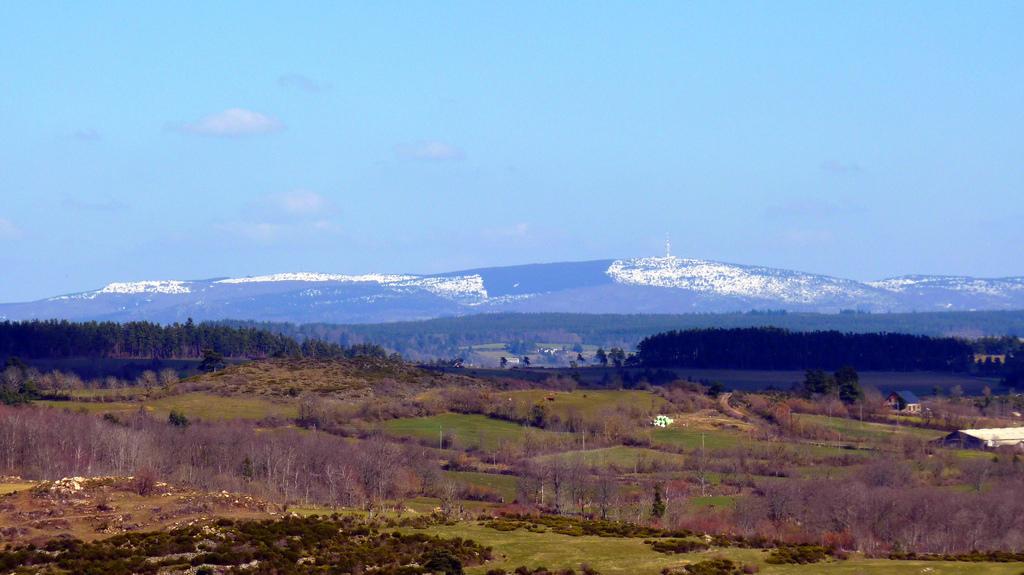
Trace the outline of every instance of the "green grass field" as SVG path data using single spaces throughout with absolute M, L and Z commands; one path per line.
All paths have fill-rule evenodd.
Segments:
M 870 422 L 863 422 L 852 419 L 805 414 L 800 414 L 795 416 L 799 421 L 812 423 L 825 427 L 838 433 L 841 441 L 846 442 L 883 445 L 890 444 L 892 440 L 901 437 L 929 441 L 936 439 L 946 434 L 942 431 L 908 426 L 901 426 Z
M 440 536 L 468 538 L 493 548 L 496 560 L 467 570 L 470 575 L 479 575 L 496 568 L 511 570 L 520 565 L 553 569 L 579 569 L 582 564 L 587 564 L 606 575 L 656 575 L 664 568 L 678 568 L 686 564 L 717 557 L 728 558 L 741 563 L 755 565 L 766 575 L 894 575 L 915 574 L 938 575 L 1019 575 L 1024 569 L 1024 564 L 1016 564 L 871 560 L 859 558 L 808 565 L 770 565 L 763 562 L 768 553 L 758 550 L 717 548 L 708 551 L 678 555 L 668 555 L 655 552 L 639 538 L 605 538 L 593 536 L 575 537 L 548 532 L 534 533 L 522 529 L 508 532 L 497 531 L 472 522 L 461 522 L 455 525 L 430 527 L 426 532 Z
M 665 400 L 647 391 L 611 390 L 578 390 L 570 392 L 557 392 L 542 390 L 527 390 L 514 392 L 502 393 L 500 397 L 509 397 L 516 401 L 522 401 L 530 403 L 543 403 L 551 412 L 563 417 L 569 415 L 574 411 L 583 415 L 592 415 L 621 406 L 633 408 L 644 411 L 654 411 L 668 404 Z
M 94 400 L 98 398 L 107 398 L 111 400 L 129 400 L 145 396 L 149 391 L 142 387 L 125 387 L 116 389 L 87 389 L 73 390 L 70 395 L 74 399 L 79 399 Z
M 429 417 L 394 419 L 384 422 L 380 425 L 381 429 L 391 435 L 438 441 L 441 433 L 453 437 L 459 447 L 472 447 L 490 450 L 499 447 L 502 442 L 519 440 L 525 433 L 554 434 L 550 432 L 530 428 L 506 421 L 491 418 L 481 415 L 447 413 Z
M 516 496 L 518 483 L 518 478 L 513 475 L 507 475 L 477 472 L 459 471 L 443 471 L 444 475 L 462 484 L 488 488 L 498 492 L 503 498 L 505 502 L 510 502 L 514 501 Z
M 675 426 L 667 428 L 660 428 L 652 430 L 652 441 L 655 446 L 666 446 L 689 449 L 699 449 L 703 443 L 705 449 L 710 452 L 715 450 L 733 448 L 748 440 L 744 434 L 737 432 L 718 430 L 709 430 L 691 429 Z
M 25 490 L 33 487 L 37 484 L 33 482 L 13 482 L 11 483 L 0 483 L 0 496 Z
M 226 420 L 243 419 L 256 420 L 272 417 L 287 419 L 294 419 L 298 414 L 298 407 L 296 403 L 279 402 L 253 397 L 226 397 L 199 392 L 169 396 L 149 401 L 132 402 L 42 401 L 34 402 L 41 405 L 99 414 L 109 413 L 116 414 L 127 414 L 142 408 L 159 418 L 166 418 L 172 410 L 180 412 L 190 419 L 211 420 Z
M 568 461 L 580 460 L 586 465 L 596 467 L 605 467 L 614 466 L 626 470 L 642 465 L 646 462 L 661 462 L 668 463 L 681 458 L 682 456 L 652 449 L 624 446 L 614 446 L 610 447 L 583 451 L 579 450 L 540 456 L 534 459 L 538 461 L 548 461 L 556 458 Z

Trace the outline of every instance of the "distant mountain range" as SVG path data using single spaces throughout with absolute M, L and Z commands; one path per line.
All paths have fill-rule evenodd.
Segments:
M 265 276 L 203 280 L 164 280 L 112 283 L 100 289 L 25 303 L 0 304 L 0 319 L 143 320 L 166 322 L 186 320 L 244 319 L 297 322 L 370 323 L 496 312 L 663 313 L 723 312 L 763 309 L 830 313 L 845 310 L 881 312 L 1024 309 L 1024 277 L 988 279 L 956 276 L 908 276 L 865 282 L 787 270 L 674 257 L 653 257 L 497 267 L 427 275 L 387 274 L 348 275 L 321 273 L 284 273 Z

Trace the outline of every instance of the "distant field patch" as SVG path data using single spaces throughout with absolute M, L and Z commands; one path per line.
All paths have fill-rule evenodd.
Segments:
M 541 456 L 534 459 L 538 461 L 548 461 L 556 459 L 567 461 L 580 461 L 586 465 L 594 467 L 609 467 L 613 466 L 627 471 L 638 467 L 645 467 L 649 464 L 678 462 L 682 456 L 645 448 L 622 446 L 610 447 L 583 451 L 579 450 Z
M 858 420 L 820 415 L 799 414 L 794 416 L 801 422 L 808 422 L 825 427 L 837 433 L 840 441 L 846 441 L 858 443 L 885 444 L 898 437 L 911 438 L 927 441 L 937 439 L 945 435 L 944 431 L 908 426 L 901 426 L 870 422 L 862 422 Z
M 667 446 L 692 450 L 701 448 L 702 444 L 706 450 L 710 451 L 733 448 L 739 445 L 746 439 L 746 435 L 738 432 L 715 430 L 706 430 L 682 428 L 677 426 L 663 429 L 656 429 L 652 431 L 652 440 L 655 446 Z
M 381 429 L 390 435 L 423 439 L 440 442 L 441 434 L 454 440 L 455 444 L 461 447 L 472 447 L 484 449 L 495 449 L 505 442 L 519 441 L 526 433 L 550 434 L 550 432 L 530 428 L 506 421 L 491 418 L 481 415 L 447 413 L 428 417 L 395 419 L 381 423 Z
M 698 509 L 715 508 L 722 509 L 735 507 L 737 496 L 696 496 L 688 499 L 687 502 L 691 508 Z
M 543 404 L 552 412 L 564 418 L 574 412 L 584 415 L 592 415 L 619 407 L 630 408 L 642 411 L 654 411 L 668 404 L 665 400 L 647 391 L 612 390 L 578 390 L 570 392 L 560 392 L 541 390 L 529 390 L 497 394 L 501 397 L 506 397 L 518 401 Z
M 518 478 L 513 475 L 507 475 L 477 472 L 459 471 L 444 471 L 445 476 L 462 484 L 492 489 L 501 495 L 505 502 L 511 502 L 515 500 L 518 486 Z
M 465 571 L 470 575 L 482 575 L 491 569 L 501 568 L 510 571 L 521 565 L 544 566 L 550 570 L 574 569 L 578 572 L 583 563 L 606 575 L 657 575 L 665 567 L 678 568 L 682 565 L 717 557 L 727 558 L 742 564 L 756 565 L 762 575 L 894 575 L 913 574 L 940 575 L 1019 575 L 1022 564 L 948 562 L 900 561 L 854 557 L 846 561 L 831 561 L 809 565 L 771 565 L 764 562 L 767 554 L 755 549 L 717 548 L 706 551 L 675 555 L 657 553 L 640 538 L 622 538 L 587 536 L 575 537 L 548 532 L 534 533 L 526 530 L 500 531 L 469 522 L 460 522 L 454 525 L 434 526 L 424 530 L 428 534 L 471 539 L 494 549 L 495 559 L 485 565 L 472 567 Z M 424 532 L 407 528 L 407 532 Z
M 298 416 L 298 408 L 295 403 L 279 402 L 253 397 L 226 397 L 199 392 L 171 396 L 150 401 L 130 402 L 46 401 L 35 402 L 41 405 L 100 414 L 108 413 L 117 414 L 126 414 L 140 409 L 144 409 L 158 418 L 166 418 L 172 410 L 182 413 L 188 418 L 215 421 L 242 419 L 256 420 L 274 417 L 285 419 L 293 419 Z
M 581 564 L 588 564 L 603 574 L 658 574 L 662 568 L 679 563 L 678 559 L 655 552 L 639 538 L 605 538 L 594 536 L 575 537 L 551 533 L 533 533 L 522 529 L 508 532 L 499 531 L 468 522 L 461 522 L 455 525 L 432 527 L 427 531 L 431 534 L 452 537 L 464 537 L 494 548 L 496 559 L 486 565 L 466 570 L 471 574 L 484 574 L 490 569 L 501 568 L 511 571 L 520 565 L 544 566 L 550 569 L 579 569 Z

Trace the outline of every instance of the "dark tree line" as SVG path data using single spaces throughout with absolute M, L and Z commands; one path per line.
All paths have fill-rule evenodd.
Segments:
M 1005 368 L 1006 375 L 1003 380 L 1004 385 L 1016 388 L 1024 388 L 1024 352 L 1019 351 L 1014 354 L 1007 357 Z
M 163 325 L 147 322 L 89 322 L 81 323 L 51 320 L 47 321 L 0 322 L 0 357 L 18 357 L 26 360 L 81 357 L 100 358 L 161 359 L 198 359 L 212 351 L 225 358 L 256 358 L 294 356 L 327 358 L 350 357 L 358 355 L 384 356 L 384 349 L 371 344 L 360 344 L 349 347 L 312 338 L 299 339 L 256 327 L 237 327 L 223 324 L 186 322 Z
M 796 332 L 775 328 L 742 328 L 672 331 L 648 337 L 638 344 L 637 360 L 640 365 L 653 368 L 670 367 L 741 369 L 837 369 L 848 366 L 858 370 L 907 371 L 923 370 L 940 371 L 967 371 L 973 363 L 972 346 L 963 340 L 890 333 L 856 334 L 833 331 L 811 332 Z
M 499 342 L 539 342 L 582 343 L 599 346 L 631 349 L 644 337 L 669 330 L 768 327 L 807 332 L 833 330 L 848 333 L 908 333 L 937 337 L 951 333 L 976 333 L 998 336 L 1005 334 L 1024 334 L 1024 311 L 941 312 L 868 314 L 862 313 L 820 314 L 812 313 L 750 311 L 745 313 L 717 313 L 666 315 L 657 314 L 495 313 L 412 321 L 371 324 L 302 324 L 228 321 L 223 323 L 239 327 L 255 327 L 301 339 L 314 338 L 346 345 L 370 340 L 413 359 L 449 358 L 457 356 L 470 346 Z M 1016 344 L 1017 338 L 993 337 L 975 341 L 977 353 L 1003 353 L 1007 343 Z

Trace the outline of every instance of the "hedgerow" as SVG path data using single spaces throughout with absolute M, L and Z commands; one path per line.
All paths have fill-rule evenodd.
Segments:
M 699 541 L 687 539 L 664 539 L 660 540 L 649 540 L 644 542 L 651 546 L 654 551 L 667 554 L 676 554 L 689 553 L 699 551 L 704 551 L 710 548 L 709 544 Z
M 990 551 L 981 552 L 976 550 L 969 553 L 953 554 L 920 554 L 911 552 L 905 553 L 893 553 L 889 554 L 889 558 L 895 560 L 938 561 L 983 562 L 1024 562 L 1024 552 Z
M 695 535 L 690 530 L 666 530 L 627 523 L 602 520 L 594 520 L 560 516 L 541 515 L 509 514 L 484 522 L 484 526 L 501 531 L 513 531 L 517 529 L 524 529 L 537 532 L 549 531 L 560 534 L 572 536 L 591 536 L 625 538 L 671 537 L 683 538 Z
M 741 575 L 746 572 L 755 572 L 748 569 L 746 570 L 739 564 L 724 558 L 717 558 L 699 562 L 684 566 L 679 570 L 671 570 L 666 568 L 662 571 L 663 575 Z
M 825 547 L 810 545 L 797 545 L 795 546 L 781 546 L 773 550 L 769 556 L 765 561 L 770 564 L 806 564 L 819 562 L 828 558 L 831 554 L 831 550 Z

